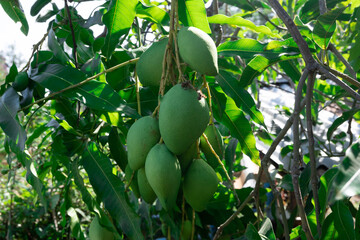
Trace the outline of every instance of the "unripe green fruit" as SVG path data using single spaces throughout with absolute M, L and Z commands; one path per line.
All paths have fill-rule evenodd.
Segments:
M 145 168 L 140 168 L 137 172 L 138 185 L 139 187 L 140 194 L 144 201 L 150 204 L 151 204 L 155 201 L 156 197 L 156 195 L 154 191 L 150 185 L 147 179 L 145 171 Z
M 125 177 L 128 183 L 131 179 L 130 187 L 136 197 L 138 198 L 140 197 L 140 193 L 138 183 L 137 175 L 137 171 L 136 170 L 132 179 L 131 178 L 131 177 L 134 171 L 131 168 L 128 163 L 125 169 Z
M 195 211 L 204 211 L 209 201 L 213 196 L 217 189 L 218 181 L 217 175 L 211 166 L 201 159 L 195 159 L 189 167 L 184 177 L 183 188 L 184 196 L 186 200 Z
M 99 221 L 98 216 L 96 216 L 91 223 L 89 229 L 89 234 L 90 240 L 113 240 L 115 235 L 104 227 L 100 225 Z
M 221 135 L 219 131 L 214 124 L 210 124 L 205 130 L 204 132 L 208 139 L 208 140 L 219 157 L 221 159 L 223 158 L 224 148 L 224 143 Z M 219 165 L 219 161 L 218 160 L 212 152 L 204 137 L 202 136 L 201 135 L 200 142 L 200 146 L 201 150 L 204 154 L 209 165 L 215 168 Z
M 172 87 L 165 95 L 160 105 L 159 116 L 159 127 L 161 135 L 168 149 L 177 155 L 184 153 L 203 133 L 209 121 L 209 110 L 208 105 L 204 98 L 198 92 L 194 90 L 192 86 L 186 84 L 178 84 Z
M 217 49 L 215 44 L 211 37 L 207 34 L 201 30 L 195 27 L 182 27 L 178 33 L 178 43 L 179 53 L 182 59 L 193 69 L 199 72 L 207 75 L 214 76 L 218 74 L 218 66 Z
M 139 61 L 137 62 L 136 69 L 139 79 L 143 86 L 155 86 L 159 87 L 162 73 L 163 65 L 163 60 L 166 47 L 169 38 L 165 38 L 157 42 L 154 42 L 140 57 Z
M 188 150 L 187 150 L 182 154 L 177 156 L 181 167 L 182 173 L 186 172 L 186 170 L 191 163 L 193 159 L 195 159 L 197 155 L 197 147 L 199 143 L 199 141 L 195 141 L 190 147 Z
M 168 211 L 172 209 L 176 202 L 178 191 L 180 186 L 181 176 L 181 171 L 179 161 L 173 153 L 169 151 L 165 144 L 157 144 L 152 148 L 148 154 L 145 165 L 145 170 L 146 176 L 150 185 L 156 194 L 160 202 L 164 209 Z
M 130 165 L 131 169 L 135 170 L 135 171 L 144 166 L 147 154 L 154 145 L 159 142 L 160 138 L 160 134 L 159 129 L 158 120 L 150 116 L 146 116 L 137 120 L 130 128 L 127 135 L 128 164 Z
M 15 90 L 19 92 L 25 90 L 28 85 L 29 81 L 29 80 L 28 76 L 26 72 L 19 72 L 17 76 L 16 76 L 14 81 L 12 85 L 12 86 Z
M 191 239 L 192 227 L 192 222 L 189 220 L 185 220 L 187 221 L 184 221 L 183 225 L 183 229 L 181 235 L 181 240 L 187 240 Z

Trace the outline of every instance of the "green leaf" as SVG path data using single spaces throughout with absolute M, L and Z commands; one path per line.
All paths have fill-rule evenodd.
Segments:
M 49 30 L 48 37 L 48 46 L 50 50 L 52 50 L 53 53 L 56 58 L 64 65 L 68 64 L 68 63 L 70 60 L 68 56 L 65 52 L 63 48 L 59 43 L 56 38 L 55 33 L 52 28 Z
M 248 29 L 258 33 L 262 33 L 270 36 L 276 38 L 282 38 L 279 34 L 272 32 L 272 30 L 265 26 L 256 26 L 252 21 L 248 20 L 245 19 L 238 15 L 234 15 L 230 17 L 227 16 L 222 14 L 218 14 L 208 17 L 208 19 L 209 23 L 218 24 L 223 24 L 236 25 L 236 26 L 248 28 Z
M 4 10 L 7 14 L 15 23 L 19 22 L 23 25 L 21 27 L 21 31 L 26 35 L 28 34 L 29 28 L 27 20 L 22 8 L 21 4 L 20 4 L 19 0 L 0 0 L 0 4 L 1 4 Z
M 16 65 L 14 62 L 10 68 L 9 72 L 5 79 L 6 84 L 7 83 L 11 83 L 14 82 L 15 78 L 18 74 L 18 70 Z
M 287 76 L 289 76 L 294 83 L 297 83 L 299 80 L 301 76 L 301 74 L 298 67 L 296 66 L 295 61 L 296 60 L 286 60 L 288 61 L 283 61 L 279 62 L 279 66 L 283 69 Z
M 120 136 L 118 132 L 116 127 L 112 127 L 108 137 L 108 141 L 111 154 L 111 156 L 116 162 L 123 172 L 125 172 L 125 168 L 128 162 L 127 157 L 127 153 L 125 150 L 124 146 L 121 141 Z
M 262 4 L 258 1 L 251 1 L 252 4 L 249 3 L 249 1 L 245 0 L 223 0 L 220 2 L 223 2 L 237 7 L 246 11 L 253 11 L 257 10 L 253 7 L 252 3 L 253 4 L 256 6 L 260 7 L 261 5 Z
M 353 117 L 353 115 L 360 111 L 360 109 L 351 109 L 353 110 L 346 111 L 342 113 L 342 116 L 341 116 L 335 120 L 332 124 L 328 129 L 327 134 L 327 140 L 330 141 L 333 134 L 337 128 L 345 122 L 349 120 L 349 119 Z
M 211 33 L 211 29 L 210 29 L 206 13 L 205 5 L 203 0 L 179 0 L 178 3 L 179 13 L 179 17 L 180 21 L 185 25 L 183 26 L 193 26 L 198 28 L 209 34 Z
M 123 115 L 134 118 L 138 118 L 139 114 L 133 109 L 126 105 L 126 103 L 121 99 L 120 95 L 113 90 L 108 84 L 96 80 L 92 80 L 82 85 L 67 91 L 62 94 L 70 98 L 78 98 L 86 105 L 96 110 L 111 112 L 119 112 Z M 60 91 L 67 87 L 77 84 L 86 79 L 85 74 L 78 70 L 69 66 L 64 66 L 57 64 L 49 64 L 33 70 L 31 78 L 42 86 L 54 92 Z
M 46 6 L 47 4 L 51 2 L 51 0 L 37 0 L 32 6 L 30 12 L 31 16 L 35 16 L 36 15 L 40 12 L 42 8 Z
M 230 130 L 232 136 L 238 139 L 241 146 L 242 152 L 249 156 L 252 161 L 260 166 L 259 152 L 256 148 L 256 142 L 249 122 L 242 111 L 237 107 L 234 101 L 230 98 L 225 95 L 220 98 L 217 97 L 216 99 L 221 101 L 225 100 L 226 102 L 219 104 L 213 105 L 214 109 L 214 115 L 217 121 L 221 122 L 224 125 Z M 225 108 L 221 117 L 217 113 L 219 112 L 218 107 L 224 104 Z
M 118 91 L 125 88 L 126 87 L 130 84 L 130 74 L 129 65 L 122 67 L 115 70 L 106 74 L 106 80 L 112 88 L 116 91 Z M 124 62 L 132 59 L 126 51 L 115 51 L 108 62 L 104 63 L 106 64 L 106 68 L 110 68 L 114 66 Z
M 20 109 L 19 96 L 15 90 L 10 86 L 0 98 L 0 126 L 6 135 L 18 146 L 21 151 L 23 151 L 25 147 L 25 142 L 27 137 L 25 131 L 18 121 L 17 114 L 18 110 Z
M 355 234 L 356 240 L 360 240 L 360 209 L 358 209 L 355 220 Z
M 332 185 L 335 191 L 335 193 L 330 200 L 338 200 L 342 199 L 346 197 L 350 197 L 360 193 L 360 142 L 357 142 L 350 147 L 346 152 L 346 156 L 343 160 L 339 166 L 339 171 Z
M 332 211 L 326 218 L 322 226 L 322 230 L 321 239 L 319 240 L 330 240 L 337 239 L 337 236 L 338 234 L 335 227 L 334 220 L 334 214 Z
M 140 227 L 140 219 L 129 204 L 126 198 L 124 190 L 124 183 L 116 176 L 112 172 L 112 165 L 107 156 L 100 152 L 95 143 L 90 143 L 83 154 L 82 161 L 85 169 L 89 176 L 90 182 L 99 198 L 104 202 L 105 207 L 112 217 L 117 227 L 121 229 L 130 239 L 139 240 L 144 239 Z
M 271 220 L 268 218 L 266 218 L 262 223 L 260 229 L 258 233 L 262 238 L 263 239 L 272 240 L 276 240 L 276 237 L 273 228 Z
M 238 55 L 243 58 L 250 59 L 256 56 L 262 56 L 268 59 L 278 59 L 283 56 L 299 56 L 300 52 L 295 42 L 292 38 L 281 41 L 272 41 L 266 44 L 265 44 L 253 39 L 240 39 L 236 41 L 228 41 L 218 46 L 218 53 L 224 55 L 229 56 L 234 55 Z
M 85 237 L 82 229 L 80 223 L 80 221 L 74 208 L 73 207 L 69 207 L 71 208 L 67 209 L 67 214 L 70 218 L 70 227 L 72 235 L 75 239 L 85 239 Z
M 251 84 L 254 79 L 260 75 L 265 69 L 278 62 L 281 61 L 298 58 L 301 56 L 297 55 L 289 56 L 283 55 L 278 58 L 270 60 L 262 56 L 257 56 L 250 61 L 245 68 L 241 76 L 239 84 L 241 87 L 245 87 Z
M 319 15 L 320 17 L 319 2 L 318 0 L 307 0 L 301 2 L 305 2 L 305 3 L 301 9 L 299 16 L 304 23 L 307 23 L 318 18 Z M 341 2 L 342 2 L 347 0 L 326 0 L 327 8 L 330 9 L 331 9 Z
M 250 115 L 251 119 L 255 122 L 262 125 L 266 128 L 266 127 L 262 113 L 258 110 L 254 101 L 250 94 L 243 88 L 239 86 L 239 82 L 230 74 L 224 70 L 220 70 L 219 74 L 215 77 L 217 81 L 222 88 L 225 93 L 234 100 L 237 106 L 245 112 Z
M 313 30 L 313 39 L 318 46 L 323 49 L 327 49 L 328 46 L 330 42 L 330 40 L 336 28 L 336 21 L 346 8 L 347 7 L 341 7 L 343 8 L 338 8 L 332 11 L 327 12 L 324 14 L 318 17 Z
M 154 5 L 147 6 L 141 2 L 139 2 L 136 7 L 136 16 L 158 24 L 163 24 L 161 25 L 167 24 L 170 20 L 169 14 L 163 9 L 160 8 Z
M 105 38 L 105 42 L 102 51 L 106 58 L 109 58 L 116 47 L 119 43 L 119 39 L 124 35 L 128 34 L 129 31 L 132 25 L 133 21 L 135 17 L 135 11 L 138 0 L 112 0 L 110 4 L 110 8 L 108 12 L 103 16 L 103 21 L 107 29 L 107 34 Z
M 319 197 L 320 213 L 320 220 L 322 221 L 325 217 L 325 213 L 327 209 L 328 203 L 328 199 L 331 191 L 331 187 L 332 183 L 336 176 L 338 172 L 338 168 L 331 168 L 322 175 L 319 182 L 320 183 L 320 187 L 318 193 Z
M 332 212 L 333 210 L 334 216 L 334 224 L 336 229 L 341 237 L 341 239 L 351 240 L 355 239 L 354 224 L 354 222 L 351 214 L 350 211 L 346 205 L 341 201 L 336 201 L 331 207 Z
M 246 229 L 245 235 L 247 239 L 252 240 L 262 240 L 262 239 L 259 234 L 257 230 L 254 225 L 250 223 L 250 225 L 249 223 Z

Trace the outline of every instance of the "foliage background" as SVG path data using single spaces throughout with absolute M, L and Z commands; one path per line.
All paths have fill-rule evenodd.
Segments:
M 203 0 L 178 0 L 178 17 L 182 26 L 195 26 L 210 34 L 218 46 L 220 74 L 215 77 L 206 76 L 216 123 L 225 140 L 226 150 L 223 160 L 226 172 L 219 166 L 216 170 L 222 182 L 205 212 L 195 214 L 179 197 L 178 208 L 174 213 L 166 213 L 158 203 L 150 205 L 136 199 L 132 191 L 126 191 L 127 185 L 123 171 L 126 164 L 125 135 L 135 119 L 152 113 L 158 104 L 158 89 L 137 86 L 134 71 L 137 58 L 151 43 L 172 32 L 170 1 L 110 0 L 99 6 L 87 20 L 76 12 L 76 6 L 87 1 L 64 1 L 65 6 L 60 6 L 48 0 L 36 0 L 30 14 L 50 26 L 41 41 L 34 44 L 34 51 L 25 67 L 20 70 L 20 63 L 11 64 L 7 75 L 0 76 L 0 125 L 3 130 L 0 134 L 1 178 L 1 196 L 0 237 L 10 239 L 52 238 L 83 239 L 88 237 L 88 225 L 95 214 L 100 215 L 102 224 L 115 233 L 117 238 L 135 239 L 163 237 L 167 235 L 166 229 L 170 226 L 172 238 L 179 239 L 183 219 L 192 219 L 197 238 L 250 239 L 313 239 L 360 239 L 360 210 L 354 196 L 360 193 L 359 177 L 360 169 L 358 132 L 352 132 L 351 124 L 359 124 L 360 113 L 357 75 L 360 69 L 359 58 L 359 1 L 292 1 L 257 1 L 229 0 L 209 2 L 207 9 Z M 292 88 L 295 100 L 294 108 L 279 107 L 288 120 L 283 128 L 275 130 L 264 123 L 263 114 L 259 109 L 261 102 L 261 89 L 265 86 L 277 86 L 281 75 Z M 233 181 L 235 173 L 243 169 L 240 162 L 244 158 L 249 158 L 260 167 L 256 186 L 233 190 L 226 173 Z M 322 124 L 318 117 L 321 110 L 330 106 L 338 108 L 340 115 L 331 125 L 324 136 L 312 136 L 312 128 Z M 281 148 L 281 155 L 291 162 L 292 168 L 284 168 L 278 165 L 276 178 L 269 178 L 270 157 L 278 143 L 289 139 L 291 143 Z M 27 35 L 29 26 L 18 0 L 0 2 L 11 19 L 21 23 L 21 31 Z M 323 157 L 344 159 L 340 166 L 332 166 L 320 178 L 316 174 L 317 162 Z M 16 75 L 25 70 L 31 80 L 25 91 L 17 92 L 11 87 Z M 184 75 L 200 88 L 203 82 L 201 76 L 188 69 Z M 99 25 L 107 30 L 96 37 L 91 29 L 92 25 Z M 256 141 L 261 141 L 270 148 L 265 152 L 258 152 Z M 289 216 L 286 221 L 281 221 L 284 205 Z M 293 197 L 290 205 L 283 196 L 286 191 Z M 259 181 L 262 174 L 268 176 L 266 185 Z M 43 6 L 51 6 L 52 10 L 45 12 Z M 347 131 L 338 130 L 339 126 L 347 126 Z M 301 103 L 303 97 L 306 108 Z

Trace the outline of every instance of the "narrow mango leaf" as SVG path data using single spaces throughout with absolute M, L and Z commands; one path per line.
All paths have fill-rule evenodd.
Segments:
M 328 199 L 331 191 L 331 187 L 332 183 L 336 176 L 338 172 L 338 168 L 331 168 L 323 174 L 320 178 L 320 187 L 318 193 L 319 197 L 320 213 L 320 219 L 322 222 L 325 217 L 325 213 L 327 209 L 328 203 Z
M 243 58 L 250 59 L 256 56 L 260 55 L 265 57 L 269 59 L 277 59 L 282 56 L 286 55 L 287 56 L 299 56 L 300 52 L 294 40 L 291 38 L 281 41 L 272 41 L 266 44 L 265 44 L 253 39 L 240 39 L 236 41 L 228 41 L 218 46 L 218 53 L 224 55 L 228 56 L 234 55 L 238 55 Z
M 0 126 L 6 135 L 11 139 L 13 143 L 17 144 L 17 145 L 22 152 L 25 147 L 26 137 L 27 139 L 26 132 L 20 124 L 17 117 L 17 113 L 20 108 L 19 96 L 15 90 L 12 87 L 7 89 L 0 99 Z
M 169 14 L 163 9 L 158 7 L 158 6 L 153 5 L 147 6 L 145 5 L 141 2 L 139 2 L 136 7 L 136 16 L 150 21 L 155 23 L 164 25 L 165 24 L 169 22 L 170 20 Z
M 51 0 L 37 0 L 32 6 L 30 12 L 31 16 L 35 16 L 40 12 L 42 8 L 46 6 L 47 4 L 51 2 Z
M 319 240 L 330 240 L 337 239 L 337 236 L 338 234 L 335 227 L 334 220 L 334 214 L 333 212 L 329 214 L 324 221 L 322 227 L 322 232 L 321 239 Z
M 360 240 L 360 210 L 359 208 L 356 215 L 355 224 L 355 234 L 356 240 Z
M 222 97 L 215 98 L 220 101 L 225 100 L 227 102 L 214 105 L 214 115 L 217 121 L 221 122 L 224 125 L 230 130 L 232 136 L 238 139 L 241 146 L 241 150 L 248 156 L 249 156 L 252 161 L 258 165 L 260 165 L 259 151 L 256 148 L 256 142 L 249 122 L 242 111 L 237 107 L 234 101 L 229 96 L 228 98 L 224 93 Z M 225 104 L 225 109 L 221 117 L 217 114 L 219 113 L 218 107 Z M 218 92 L 218 96 L 223 94 Z
M 335 120 L 329 128 L 327 132 L 327 140 L 329 140 L 330 141 L 333 134 L 336 129 L 345 122 L 349 120 L 349 119 L 353 117 L 353 115 L 360 111 L 360 109 L 353 109 L 342 113 L 342 116 L 341 116 Z
M 279 65 L 284 71 L 291 79 L 294 83 L 297 83 L 299 80 L 301 76 L 299 69 L 294 62 L 294 60 L 286 60 L 288 61 L 283 61 L 279 62 Z
M 111 154 L 111 156 L 116 162 L 123 172 L 125 172 L 125 169 L 128 162 L 127 155 L 127 151 L 126 153 L 125 148 L 121 141 L 120 136 L 116 127 L 112 127 L 108 137 L 108 141 Z
M 70 60 L 68 56 L 65 52 L 61 45 L 59 43 L 56 38 L 55 33 L 52 28 L 51 28 L 48 34 L 48 46 L 51 51 L 52 49 L 52 51 L 54 55 L 62 64 L 66 65 Z
M 47 200 L 45 197 L 44 185 L 43 184 L 39 178 L 33 161 L 31 157 L 22 150 L 16 146 L 15 146 L 11 148 L 13 149 L 12 150 L 16 155 L 17 159 L 22 163 L 25 168 L 26 166 L 26 179 L 28 183 L 32 186 L 39 198 L 45 210 L 45 212 L 47 211 L 47 207 L 48 205 Z
M 84 183 L 83 179 L 80 174 L 79 169 L 78 161 L 73 161 L 71 165 L 71 168 L 74 179 L 74 181 L 81 193 L 82 199 L 87 206 L 88 208 L 91 212 L 95 212 L 97 215 L 101 216 L 100 220 L 102 224 L 103 225 L 110 229 L 114 232 L 118 232 L 117 231 L 107 215 L 93 197 L 92 197 Z
M 208 17 L 208 19 L 209 23 L 220 24 L 225 24 L 234 25 L 236 26 L 248 28 L 248 29 L 258 33 L 262 33 L 270 36 L 276 38 L 282 38 L 279 34 L 272 32 L 272 30 L 265 26 L 256 26 L 252 21 L 248 20 L 245 19 L 238 15 L 234 15 L 230 17 L 227 16 L 222 14 L 218 14 Z
M 253 4 L 258 7 L 261 7 L 261 3 L 259 1 L 255 0 L 256 1 L 251 1 L 252 4 L 248 3 L 250 2 L 246 0 L 222 0 L 222 2 L 227 3 L 227 4 L 235 6 L 246 11 L 253 11 L 257 10 L 253 7 L 252 3 Z
M 209 34 L 211 33 L 211 29 L 210 29 L 206 13 L 205 5 L 203 0 L 179 0 L 178 3 L 179 13 L 179 17 L 180 21 L 185 25 L 183 26 L 193 26 L 198 28 Z
M 256 240 L 262 240 L 262 239 L 259 234 L 257 230 L 253 224 L 249 223 L 246 229 L 245 235 L 247 239 Z
M 341 201 L 336 201 L 331 207 L 332 212 L 333 210 L 334 216 L 334 224 L 336 229 L 341 237 L 341 239 L 351 240 L 355 239 L 354 223 L 353 218 L 350 211 L 346 205 Z
M 254 79 L 262 73 L 265 69 L 278 62 L 287 60 L 292 59 L 299 58 L 300 56 L 301 55 L 296 55 L 290 56 L 282 55 L 277 58 L 269 60 L 263 56 L 257 56 L 250 61 L 245 68 L 241 76 L 239 84 L 241 87 L 245 87 L 251 84 L 253 80 Z
M 25 15 L 19 0 L 0 0 L 0 4 L 1 4 L 4 10 L 7 14 L 15 23 L 20 22 L 22 26 L 21 27 L 21 31 L 26 35 L 27 35 L 29 30 L 29 26 Z
M 144 239 L 140 227 L 140 219 L 129 204 L 126 198 L 124 190 L 124 183 L 116 176 L 112 172 L 112 165 L 107 156 L 100 152 L 95 143 L 90 143 L 83 154 L 82 161 L 85 169 L 89 176 L 90 182 L 99 198 L 104 202 L 105 207 L 113 218 L 115 225 L 125 233 L 130 239 L 139 240 Z
M 334 10 L 328 12 L 318 17 L 313 30 L 313 39 L 319 47 L 323 49 L 327 49 L 328 45 L 329 45 L 331 38 L 336 28 L 336 21 L 346 8 L 347 7 L 343 7 L 341 8 L 337 8 Z
M 138 118 L 139 116 L 135 109 L 130 108 L 121 98 L 119 94 L 112 89 L 109 85 L 103 82 L 92 80 L 78 87 L 72 89 L 63 93 L 62 94 L 70 98 L 78 98 L 86 105 L 96 110 L 111 112 L 119 112 L 124 115 L 134 118 Z M 57 64 L 49 64 L 33 70 L 31 76 L 34 81 L 53 92 L 58 92 L 69 86 L 77 84 L 86 79 L 85 74 L 78 70 L 69 66 L 64 66 Z
M 255 122 L 262 125 L 266 128 L 266 127 L 262 113 L 257 109 L 255 102 L 249 93 L 243 88 L 239 86 L 239 82 L 230 74 L 224 70 L 220 70 L 219 74 L 215 77 L 217 81 L 222 88 L 225 93 L 234 100 L 237 106 L 245 112 L 250 115 L 251 119 Z
M 318 0 L 304 0 L 306 1 L 301 1 L 301 2 L 305 3 L 301 9 L 299 15 L 301 19 L 304 23 L 307 23 L 318 18 L 320 15 L 319 4 Z M 347 0 L 327 0 L 326 2 L 328 10 L 334 8 L 337 4 Z
M 73 207 L 69 207 L 71 208 L 67 209 L 67 214 L 70 218 L 70 227 L 72 236 L 76 239 L 81 239 L 79 240 L 85 239 L 84 232 L 83 234 L 83 229 L 81 228 L 80 221 L 74 208 Z
M 357 142 L 350 147 L 346 152 L 346 156 L 343 160 L 339 166 L 339 171 L 332 185 L 336 193 L 333 195 L 331 200 L 340 200 L 346 197 L 350 197 L 360 193 L 360 142 Z
M 135 11 L 138 0 L 111 0 L 109 11 L 103 16 L 103 21 L 107 29 L 107 34 L 105 38 L 105 42 L 102 51 L 106 58 L 109 58 L 119 42 L 120 37 L 128 33 L 132 25 L 133 21 L 135 17 Z
M 226 96 L 225 94 L 219 86 L 215 87 L 216 86 L 210 86 L 210 90 L 212 99 L 213 111 L 219 118 L 222 118 L 224 112 L 226 107 Z M 216 110 L 216 114 L 215 112 Z
M 275 240 L 276 240 L 276 237 L 273 228 L 271 220 L 268 218 L 266 218 L 261 225 L 259 232 L 258 232 L 262 239 Z

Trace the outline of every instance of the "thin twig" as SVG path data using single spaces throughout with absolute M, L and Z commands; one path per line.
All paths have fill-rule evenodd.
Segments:
M 328 47 L 329 50 L 334 53 L 335 56 L 344 64 L 346 68 L 349 72 L 352 77 L 352 78 L 356 79 L 356 73 L 352 66 L 350 64 L 344 57 L 336 48 L 331 42 Z
M 319 5 L 320 15 L 322 15 L 326 13 L 327 11 L 327 9 L 326 0 L 319 0 Z
M 232 190 L 235 198 L 236 198 L 238 205 L 240 205 L 240 200 L 236 192 L 233 182 L 230 177 L 227 171 L 225 166 L 222 162 L 220 158 L 215 151 L 208 139 L 205 133 L 203 133 L 202 136 L 205 140 L 209 147 L 213 155 L 215 156 L 222 168 L 225 173 L 227 180 L 228 180 Z
M 294 191 L 299 213 L 301 219 L 302 227 L 307 239 L 312 240 L 313 238 L 309 225 L 305 211 L 301 192 L 299 184 L 300 168 L 299 170 L 300 160 L 300 152 L 299 154 L 300 144 L 299 124 L 300 118 L 299 119 L 300 110 L 300 106 L 302 95 L 302 89 L 304 85 L 306 79 L 310 71 L 306 68 L 303 73 L 299 81 L 299 82 L 295 97 L 294 115 L 293 132 L 293 153 L 292 172 L 291 172 Z
M 67 1 L 68 0 L 64 0 L 69 22 L 69 25 L 71 32 L 73 43 L 73 52 L 75 67 L 78 68 L 77 51 L 77 45 L 76 41 L 75 34 L 73 27 L 71 15 Z
M 297 44 L 304 60 L 305 60 L 306 65 L 310 71 L 312 71 L 316 69 L 317 64 L 312 55 L 307 43 L 304 39 L 296 26 L 294 22 L 277 0 L 268 0 L 271 6 L 282 21 L 283 21 L 294 40 Z
M 358 88 L 359 90 L 360 88 L 360 82 L 356 80 L 356 72 L 355 74 L 355 78 L 349 76 L 343 73 L 331 68 L 327 66 L 323 65 L 322 67 L 329 71 L 330 73 L 334 74 L 334 75 L 342 78 L 351 84 L 352 84 Z
M 39 42 L 34 45 L 33 44 L 33 49 L 30 57 L 27 63 L 23 68 L 20 72 L 27 71 L 31 63 L 31 59 L 32 59 L 36 51 L 38 51 L 39 48 L 43 43 L 48 35 L 50 30 L 48 32 L 44 34 L 44 35 Z
M 312 105 L 313 91 L 315 80 L 314 74 L 310 72 L 308 79 L 306 94 L 306 116 L 307 124 L 308 144 L 308 148 L 310 160 L 311 172 L 311 183 L 314 201 L 315 203 L 315 208 L 317 228 L 319 239 L 321 235 L 320 207 L 319 202 L 318 189 L 317 168 L 315 152 L 315 144 L 313 131 L 312 124 Z
M 327 79 L 331 80 L 337 84 L 338 85 L 355 98 L 355 99 L 360 100 L 360 95 L 354 90 L 344 82 L 339 79 L 334 75 L 330 72 L 329 71 L 329 70 L 322 66 L 318 64 L 318 69 L 319 73 L 326 77 Z
M 81 86 L 88 82 L 97 78 L 102 75 L 113 71 L 121 67 L 125 66 L 129 64 L 136 63 L 139 59 L 140 58 L 135 58 L 114 66 L 101 72 L 78 83 L 65 88 L 61 90 L 48 95 L 49 96 L 40 99 L 26 106 L 19 110 L 20 111 L 22 111 L 36 104 L 38 104 L 43 101 L 46 101 L 64 92 Z
M 223 30 L 222 31 L 222 26 L 219 24 L 215 24 L 215 29 L 214 29 L 217 34 L 216 42 L 216 46 L 219 46 L 221 42 L 222 38 Z M 219 13 L 218 0 L 214 0 L 213 3 L 213 9 L 214 15 L 215 15 Z

